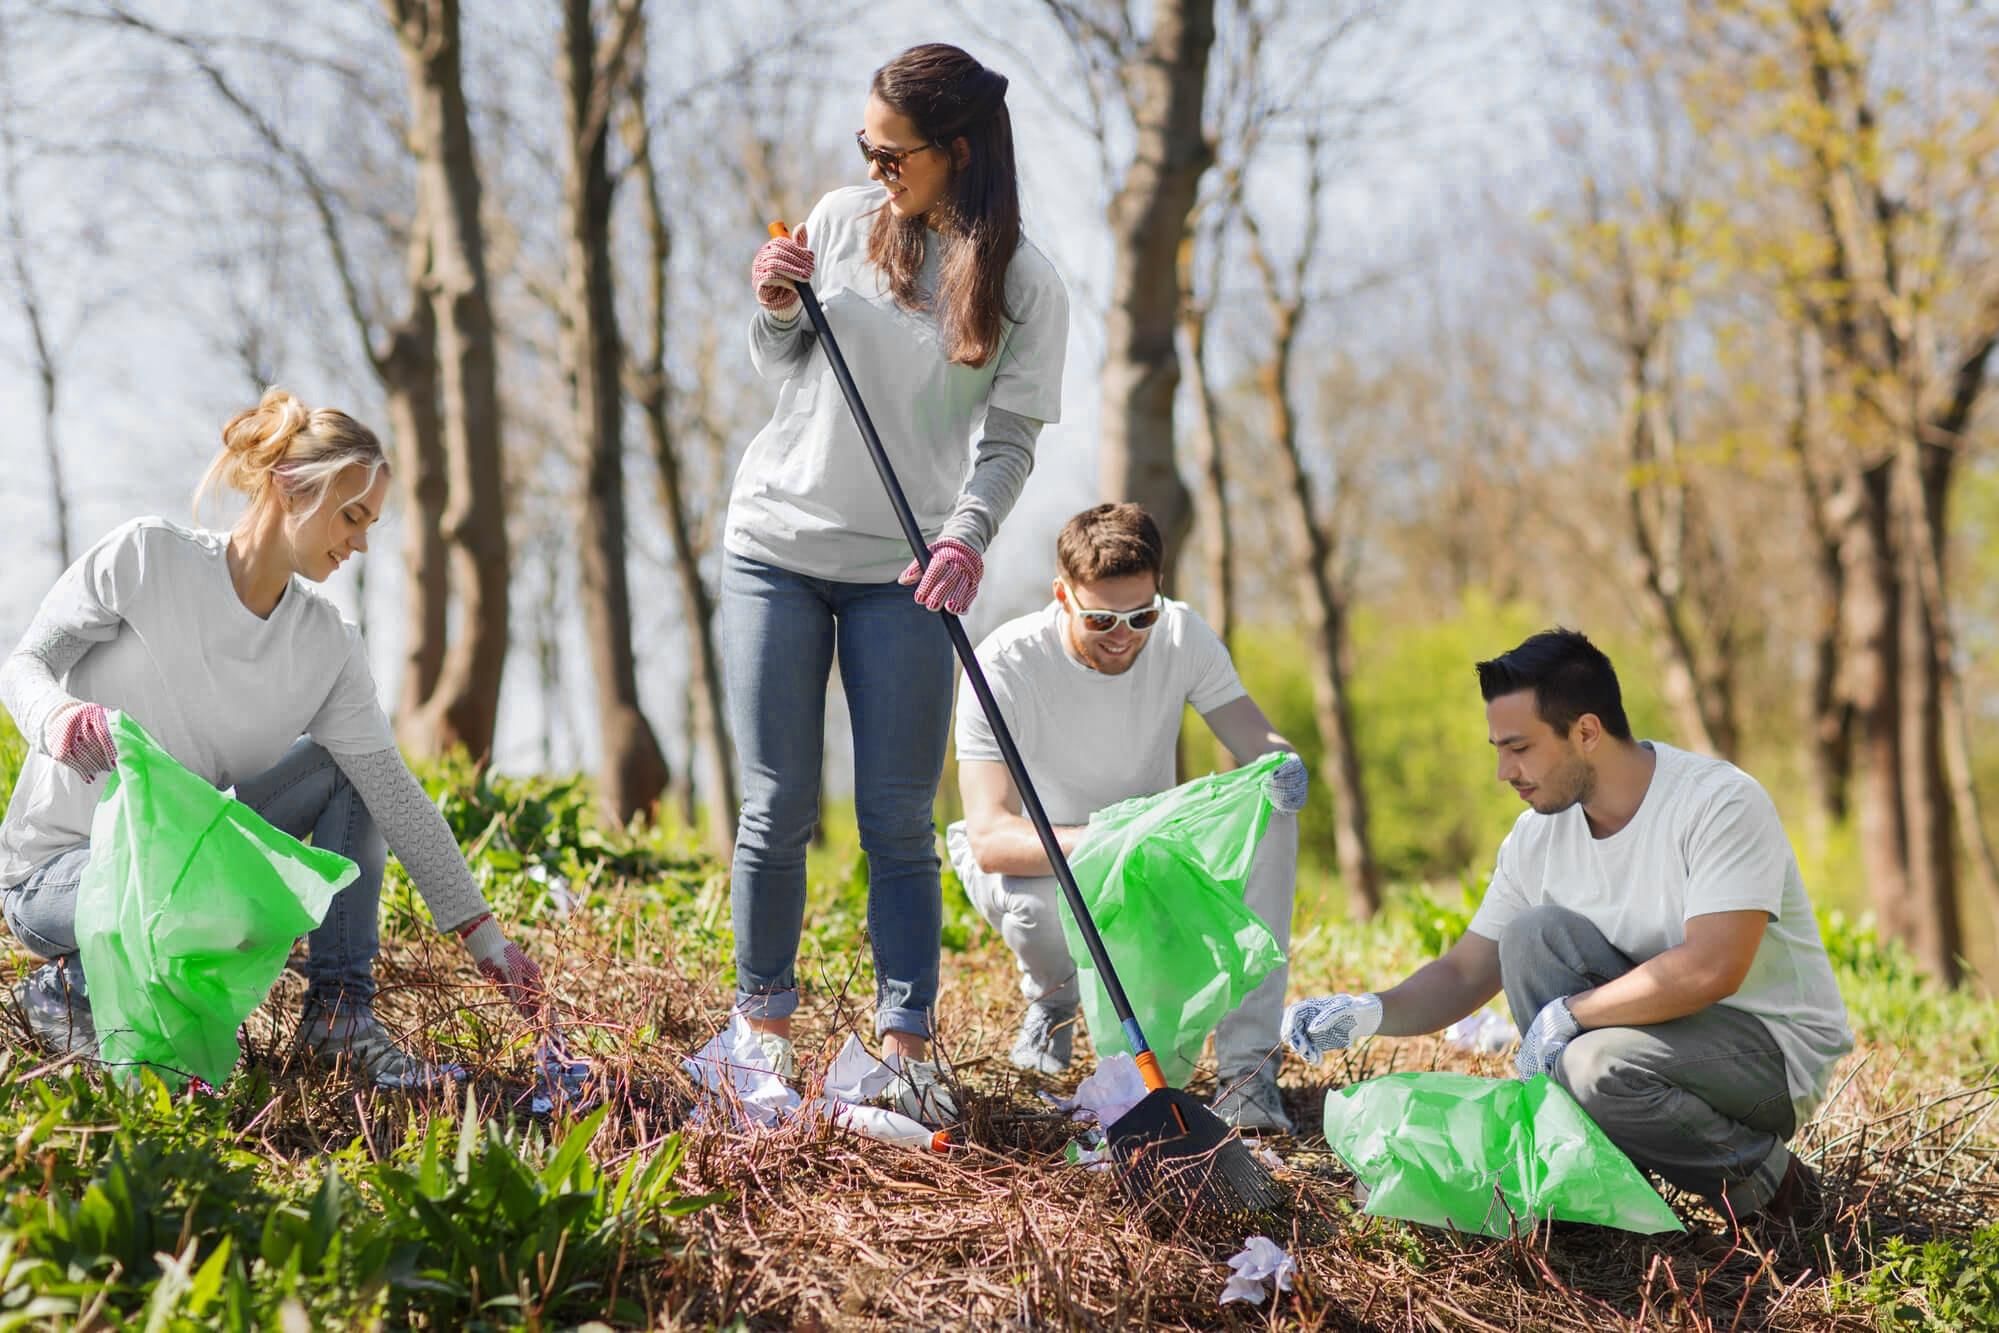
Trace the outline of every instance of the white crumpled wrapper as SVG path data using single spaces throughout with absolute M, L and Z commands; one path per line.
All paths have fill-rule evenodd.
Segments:
M 1233 1301 L 1244 1301 L 1260 1305 L 1272 1287 L 1285 1293 L 1292 1290 L 1296 1263 L 1286 1251 L 1264 1235 L 1248 1237 L 1242 1251 L 1228 1261 L 1232 1274 L 1221 1292 L 1220 1303 L 1224 1305 Z
M 1443 1033 L 1444 1039 L 1456 1049 L 1474 1053 L 1495 1054 L 1506 1050 L 1520 1039 L 1519 1031 L 1510 1018 L 1490 1010 L 1482 1010 L 1448 1026 Z
M 1055 1102 L 1058 1109 L 1075 1113 L 1078 1117 L 1107 1126 L 1120 1119 L 1150 1092 L 1130 1053 L 1120 1052 L 1100 1062 L 1098 1069 L 1080 1083 L 1074 1098 Z
M 732 1016 L 731 1024 L 683 1064 L 689 1074 L 711 1095 L 728 1091 L 750 1116 L 764 1125 L 772 1125 L 800 1105 L 801 1097 L 776 1074 L 757 1034 L 740 1014 Z

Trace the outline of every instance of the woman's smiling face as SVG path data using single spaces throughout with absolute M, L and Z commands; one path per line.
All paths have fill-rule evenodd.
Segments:
M 951 184 L 951 167 L 947 148 L 930 143 L 908 118 L 893 110 L 880 97 L 870 95 L 864 114 L 864 133 L 868 146 L 885 154 L 899 154 L 892 168 L 873 158 L 868 162 L 868 176 L 888 189 L 890 212 L 902 219 L 925 217 L 945 196 Z

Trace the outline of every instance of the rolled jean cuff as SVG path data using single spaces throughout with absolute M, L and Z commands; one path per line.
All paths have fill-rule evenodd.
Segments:
M 923 1009 L 900 1007 L 878 1009 L 875 1019 L 875 1029 L 878 1037 L 890 1031 L 905 1033 L 928 1041 L 932 1036 L 929 1011 Z
M 745 991 L 739 988 L 736 993 L 735 1012 L 751 1019 L 781 1019 L 791 1017 L 798 1008 L 798 993 L 795 985 L 758 992 Z
M 1758 1165 L 1744 1178 L 1726 1183 L 1723 1192 L 1728 1207 L 1738 1219 L 1759 1212 L 1767 1206 L 1781 1184 L 1791 1159 L 1787 1145 L 1780 1140 Z

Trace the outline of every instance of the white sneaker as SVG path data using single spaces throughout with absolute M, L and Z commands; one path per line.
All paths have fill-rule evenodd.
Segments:
M 91 1008 L 86 994 L 71 983 L 71 977 L 60 962 L 51 961 L 34 970 L 12 992 L 31 1033 L 44 1048 L 58 1056 L 80 1055 L 93 1058 L 97 1055 L 97 1041 Z
M 790 1039 L 774 1033 L 764 1032 L 757 1034 L 761 1048 L 773 1071 L 781 1078 L 788 1080 L 796 1080 L 798 1067 L 794 1046 Z
M 1045 1005 L 1038 1001 L 1029 1005 L 1010 1053 L 1010 1061 L 1017 1068 L 1046 1075 L 1060 1075 L 1068 1069 L 1072 1058 L 1073 1040 L 1077 1016 L 1075 1007 L 1065 1009 Z
M 956 1122 L 959 1116 L 959 1108 L 955 1096 L 946 1084 L 944 1068 L 937 1062 L 928 1060 L 909 1060 L 891 1054 L 884 1062 L 896 1076 L 879 1099 L 891 1108 L 933 1129 L 944 1128 Z

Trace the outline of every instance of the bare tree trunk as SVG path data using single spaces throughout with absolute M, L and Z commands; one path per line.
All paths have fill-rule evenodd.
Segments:
M 643 78 L 632 77 L 625 133 L 639 181 L 641 205 L 649 244 L 647 279 L 650 312 L 645 357 L 632 371 L 633 392 L 642 409 L 655 466 L 660 502 L 668 524 L 676 584 L 693 650 L 689 655 L 689 768 L 705 768 L 709 796 L 707 843 L 724 860 L 732 855 L 740 804 L 734 772 L 734 750 L 721 700 L 721 675 L 714 629 L 715 607 L 700 572 L 701 549 L 690 521 L 678 445 L 672 430 L 665 353 L 668 301 L 667 286 L 672 236 L 666 217 L 646 122 Z M 684 815 L 693 824 L 693 782 L 689 774 Z
M 1116 252 L 1106 324 L 1106 354 L 1101 379 L 1100 493 L 1111 499 L 1139 502 L 1155 519 L 1165 537 L 1169 578 L 1192 520 L 1190 497 L 1176 467 L 1173 409 L 1180 376 L 1175 330 L 1180 311 L 1179 257 L 1200 179 L 1214 158 L 1201 126 L 1207 69 L 1215 34 L 1213 0 L 1154 0 L 1150 38 L 1144 55 L 1129 72 L 1136 136 L 1135 155 L 1108 213 Z
M 1226 498 L 1227 469 L 1221 435 L 1220 414 L 1206 364 L 1208 311 L 1189 303 L 1181 319 L 1188 346 L 1188 361 L 1194 378 L 1196 415 L 1193 437 L 1197 476 L 1194 504 L 1196 532 L 1202 535 L 1201 564 L 1204 605 L 1212 626 L 1226 646 L 1232 641 L 1235 620 L 1233 535 Z
M 1381 907 L 1380 875 L 1371 851 L 1364 784 L 1355 740 L 1347 681 L 1346 608 L 1333 574 L 1336 543 L 1318 518 L 1310 477 L 1303 468 L 1295 416 L 1290 405 L 1290 379 L 1298 313 L 1295 307 L 1274 309 L 1276 352 L 1258 374 L 1280 470 L 1288 529 L 1296 563 L 1304 575 L 1306 593 L 1301 606 L 1312 670 L 1316 722 L 1324 751 L 1324 767 L 1335 805 L 1335 855 L 1353 919 L 1370 919 Z
M 428 285 L 430 262 L 429 230 L 420 206 L 409 242 L 410 305 L 402 322 L 388 331 L 374 358 L 386 393 L 387 416 L 397 451 L 396 474 L 402 498 L 401 519 L 404 526 L 405 640 L 396 714 L 400 741 L 416 749 L 409 731 L 435 687 L 445 654 L 449 595 L 448 551 L 441 520 L 449 496 L 439 397 L 435 313 Z
M 653 730 L 639 708 L 632 645 L 623 478 L 621 375 L 622 351 L 616 317 L 610 242 L 613 184 L 608 168 L 608 109 L 619 75 L 614 65 L 600 66 L 591 0 L 566 0 L 559 77 L 563 88 L 568 159 L 563 198 L 565 269 L 563 346 L 572 390 L 573 420 L 584 483 L 578 533 L 584 619 L 594 667 L 601 754 L 600 796 L 607 814 L 621 824 L 653 806 L 668 783 L 669 771 Z
M 1908 835 L 1902 791 L 1903 777 L 1899 640 L 1900 588 L 1894 572 L 1889 504 L 1890 467 L 1881 463 L 1859 472 L 1860 493 L 1842 532 L 1840 549 L 1845 591 L 1841 612 L 1847 695 L 1853 707 L 1861 753 L 1859 816 L 1863 853 L 1873 905 L 1882 933 L 1891 939 L 1912 940 L 1914 933 L 1912 894 L 1908 873 Z
M 495 340 L 480 214 L 482 190 L 462 82 L 459 0 L 385 0 L 403 49 L 412 110 L 412 136 L 418 155 L 419 214 L 429 221 L 430 287 L 437 333 L 437 361 L 448 500 L 439 524 L 450 551 L 450 581 L 461 611 L 457 632 L 446 647 L 422 712 L 407 722 L 408 744 L 433 754 L 460 745 L 480 760 L 491 756 L 509 637 L 509 551 Z
M 56 351 L 28 254 L 28 241 L 20 198 L 19 146 L 14 129 L 11 79 L 0 94 L 6 101 L 0 108 L 0 152 L 5 152 L 0 168 L 4 173 L 6 237 L 16 297 L 29 333 L 39 396 L 41 437 L 48 477 L 59 567 L 67 570 L 73 559 L 72 516 L 58 436 L 58 368 Z

